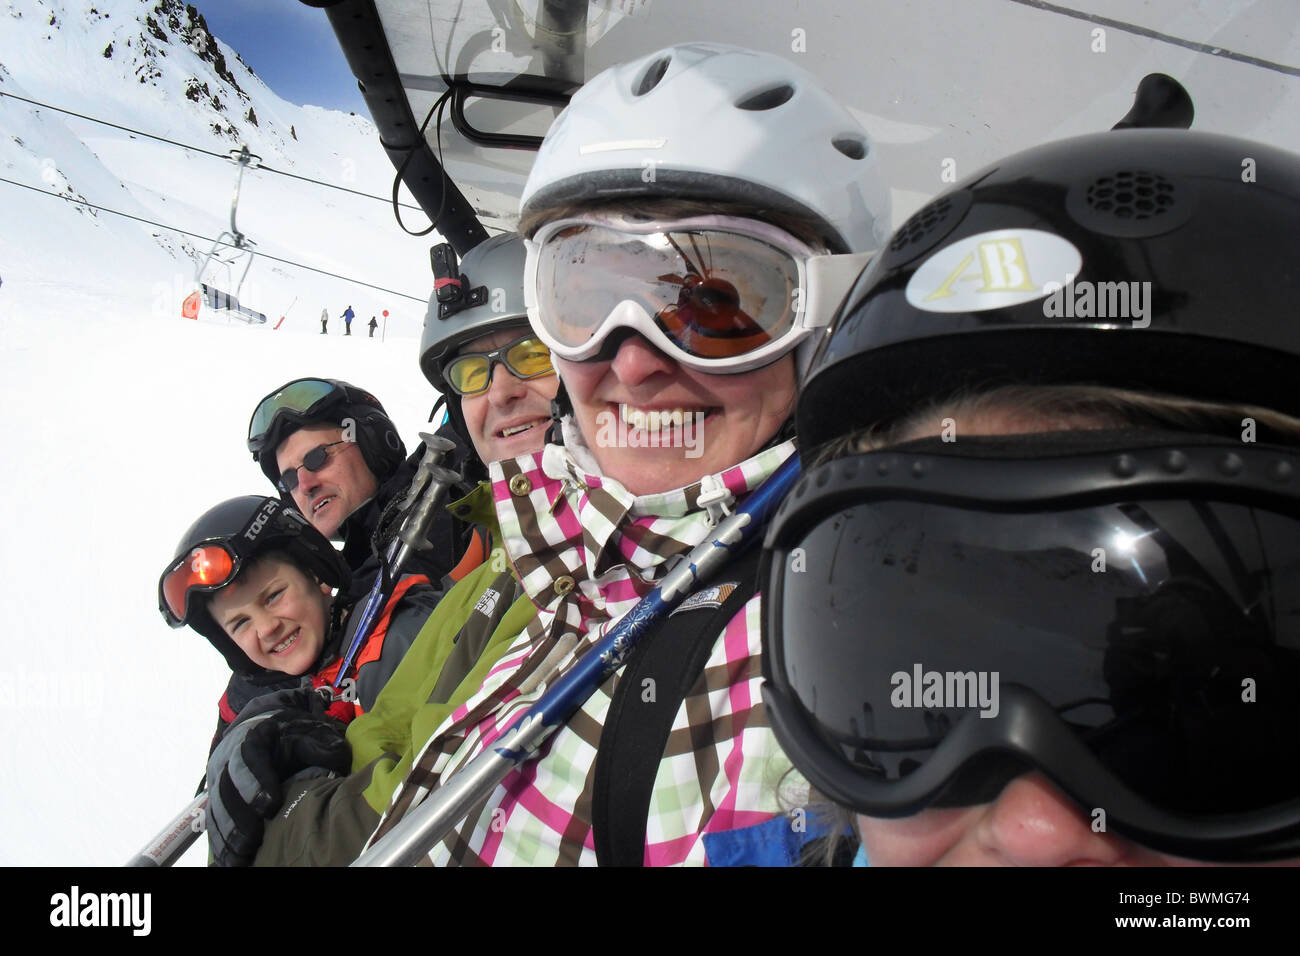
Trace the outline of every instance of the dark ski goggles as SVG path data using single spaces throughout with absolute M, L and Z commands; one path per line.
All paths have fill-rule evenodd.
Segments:
M 577 362 L 600 357 L 610 334 L 620 329 L 633 329 L 682 366 L 709 373 L 741 373 L 769 364 L 791 350 L 816 327 L 824 326 L 870 257 L 863 255 L 818 255 L 786 232 L 759 221 L 717 215 L 673 221 L 639 221 L 595 215 L 546 223 L 528 243 L 524 286 L 533 328 L 555 355 Z
M 335 442 L 319 445 L 307 452 L 299 466 L 286 469 L 282 472 L 278 482 L 279 489 L 284 492 L 291 493 L 299 486 L 299 469 L 304 468 L 312 472 L 318 472 L 326 466 L 331 456 L 329 450 L 337 445 L 350 443 L 346 438 Z
M 169 625 L 176 628 L 189 624 L 191 612 L 191 596 L 196 593 L 212 593 L 224 587 L 237 577 L 246 561 L 265 547 L 260 542 L 273 538 L 297 536 L 308 523 L 299 513 L 274 499 L 267 499 L 238 534 L 226 537 L 211 538 L 198 543 L 190 550 L 177 557 L 159 579 L 159 610 Z
M 1130 433 L 1127 449 L 1058 451 L 1029 459 L 1010 442 L 960 439 L 966 453 L 899 450 L 848 457 L 816 467 L 803 477 L 769 528 L 764 563 L 764 698 L 775 733 L 797 768 L 829 798 L 868 816 L 903 817 L 928 807 L 988 803 L 1012 778 L 1036 768 L 1105 825 L 1153 849 L 1188 858 L 1245 861 L 1300 855 L 1300 452 L 1188 438 L 1137 448 Z
M 554 374 L 548 347 L 533 335 L 529 333 L 496 349 L 484 352 L 470 352 L 459 354 L 447 364 L 443 371 L 443 378 L 454 391 L 463 396 L 473 396 L 485 392 L 491 384 L 494 366 L 500 362 L 517 378 L 525 380 Z
M 284 424 L 301 425 L 318 421 L 324 413 L 337 404 L 364 404 L 383 409 L 377 399 L 368 393 L 336 381 L 313 378 L 305 378 L 293 381 L 263 398 L 258 404 L 250 420 L 247 444 L 250 451 L 257 457 L 266 447 L 278 444 L 278 434 Z

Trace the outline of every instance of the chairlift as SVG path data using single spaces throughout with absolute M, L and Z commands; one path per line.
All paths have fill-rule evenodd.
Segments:
M 241 305 L 238 296 L 255 255 L 254 248 L 256 243 L 237 229 L 236 216 L 243 176 L 246 168 L 257 168 L 261 162 L 261 157 L 250 152 L 246 144 L 242 142 L 238 149 L 229 150 L 229 157 L 239 168 L 230 208 L 230 228 L 218 236 L 209 252 L 196 268 L 194 279 L 195 289 L 182 303 L 182 317 L 197 319 L 202 308 L 226 314 L 227 318 L 238 318 L 249 323 L 265 324 L 267 320 L 265 314 Z M 214 264 L 224 267 L 226 274 L 226 288 L 230 287 L 233 266 L 242 259 L 244 264 L 232 294 L 203 281 L 205 271 Z

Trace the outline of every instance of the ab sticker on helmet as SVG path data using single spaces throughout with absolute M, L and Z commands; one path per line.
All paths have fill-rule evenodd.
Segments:
M 971 312 L 1007 307 L 1042 298 L 1080 272 L 1082 258 L 1076 247 L 1060 236 L 1032 229 L 1011 229 L 986 232 L 966 237 L 935 252 L 913 275 L 906 288 L 906 300 L 914 307 L 925 311 L 942 313 Z

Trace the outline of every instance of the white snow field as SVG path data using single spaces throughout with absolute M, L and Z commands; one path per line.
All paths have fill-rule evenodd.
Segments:
M 119 865 L 187 803 L 201 775 L 227 670 L 221 658 L 197 633 L 167 628 L 156 609 L 157 578 L 186 527 L 206 508 L 233 495 L 273 492 L 243 445 L 249 417 L 258 398 L 290 378 L 319 374 L 360 383 L 379 395 L 411 450 L 437 397 L 416 366 L 423 303 L 258 258 L 239 297 L 270 320 L 260 328 L 204 314 L 198 322 L 181 318 L 180 307 L 206 243 L 0 182 L 0 409 L 5 425 L 0 511 L 0 593 L 10 610 L 0 634 L 0 767 L 0 865 Z M 266 165 L 377 195 L 390 194 L 393 170 L 368 119 L 281 101 L 223 47 L 226 64 L 250 99 L 244 100 L 178 35 L 188 29 L 183 5 L 126 0 L 0 0 L 0 90 L 224 154 L 240 137 L 215 135 L 209 124 L 233 122 Z M 210 236 L 227 228 L 234 164 L 0 96 L 0 177 Z M 264 252 L 422 298 L 429 291 L 428 246 L 439 239 L 404 236 L 383 203 L 262 171 L 246 173 L 237 222 Z M 191 77 L 222 99 L 226 112 L 183 95 Z M 386 340 L 368 338 L 365 322 L 390 310 Z M 350 303 L 358 315 L 349 339 L 338 316 Z M 322 307 L 331 312 L 330 335 L 319 335 Z M 428 225 L 418 211 L 403 210 L 410 226 Z M 144 21 L 148 15 L 170 40 L 157 40 Z M 227 287 L 222 270 L 209 270 L 208 281 Z M 185 860 L 204 863 L 203 840 Z M 179 9 L 180 32 L 166 22 Z M 251 106 L 260 125 L 241 119 Z

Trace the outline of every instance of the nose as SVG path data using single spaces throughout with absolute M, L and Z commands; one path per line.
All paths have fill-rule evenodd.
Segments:
M 281 622 L 278 616 L 269 613 L 264 609 L 255 609 L 250 612 L 250 623 L 259 642 L 265 649 L 278 643 L 278 635 L 281 628 Z
M 309 498 L 312 492 L 321 485 L 320 473 L 306 468 L 305 465 L 300 465 L 297 469 L 297 474 L 299 482 L 297 490 L 306 498 Z
M 527 391 L 525 383 L 514 375 L 501 361 L 494 364 L 492 378 L 488 388 L 488 397 L 490 404 L 496 407 L 502 407 L 523 396 Z
M 658 374 L 671 374 L 677 369 L 677 363 L 654 347 L 651 343 L 639 334 L 633 334 L 624 339 L 619 345 L 611 364 L 611 368 L 621 383 L 630 387 L 639 385 Z
M 1083 808 L 1067 797 L 1039 774 L 1030 774 L 1013 780 L 1001 793 L 983 820 L 978 837 L 985 850 L 994 854 L 1006 865 L 1031 866 L 1057 866 L 1074 863 L 1113 865 L 1126 854 L 1126 843 L 1101 829 L 1105 825 L 1104 808 Z

